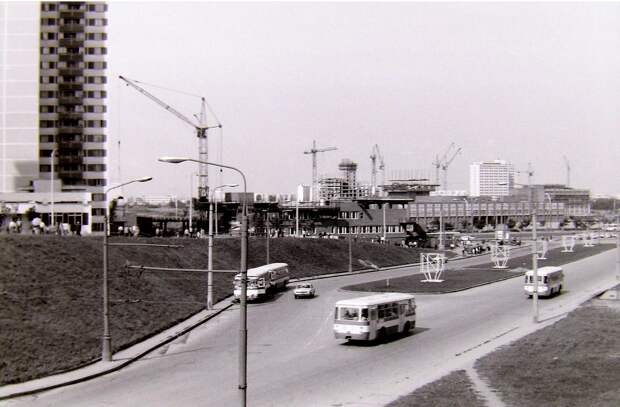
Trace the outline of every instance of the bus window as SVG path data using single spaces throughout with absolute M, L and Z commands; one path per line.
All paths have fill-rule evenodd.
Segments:
M 371 309 L 370 312 L 370 319 L 372 320 L 376 320 L 377 318 L 377 309 Z
M 340 307 L 340 319 L 347 320 L 357 320 L 359 317 L 359 313 L 357 308 L 344 307 Z
M 363 308 L 361 311 L 361 318 L 363 321 L 367 321 L 368 319 L 368 310 L 367 308 Z

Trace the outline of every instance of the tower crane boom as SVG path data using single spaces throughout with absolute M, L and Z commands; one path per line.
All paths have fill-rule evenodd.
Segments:
M 221 123 L 214 126 L 208 126 L 205 124 L 206 120 L 206 101 L 204 97 L 201 97 L 201 113 L 199 123 L 196 123 L 171 106 L 166 103 L 137 84 L 135 80 L 132 80 L 121 75 L 118 77 L 127 84 L 181 120 L 194 128 L 198 139 L 199 161 L 208 161 L 208 149 L 207 130 L 211 128 L 222 128 Z M 208 200 L 209 194 L 208 187 L 208 166 L 205 164 L 199 164 L 199 175 L 198 198 L 201 200 Z
M 318 183 L 317 160 L 317 153 L 322 152 L 337 150 L 337 147 L 333 147 L 317 148 L 315 139 L 313 142 L 312 147 L 308 150 L 304 151 L 304 154 L 312 154 L 312 198 L 311 196 L 312 201 L 316 201 L 318 190 Z
M 447 156 L 454 147 L 456 143 L 452 142 L 441 157 L 438 155 L 436 155 L 435 161 L 432 163 L 435 168 L 435 183 L 438 184 L 440 183 L 439 176 L 439 172 L 442 167 L 442 165 L 446 162 L 447 158 Z

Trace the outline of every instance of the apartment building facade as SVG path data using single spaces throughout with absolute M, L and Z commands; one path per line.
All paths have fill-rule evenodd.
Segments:
M 29 7 L 21 9 L 11 4 L 3 8 L 15 8 L 1 17 L 11 29 L 11 15 L 20 16 L 36 22 L 20 33 L 30 41 L 20 40 L 26 46 L 10 57 L 20 56 L 30 62 L 36 61 L 36 68 L 31 67 L 23 73 L 28 86 L 22 85 L 15 98 L 21 93 L 29 98 L 28 130 L 8 137 L 9 128 L 3 124 L 3 141 L 17 139 L 21 144 L 21 155 L 28 155 L 27 160 L 11 161 L 13 157 L 19 157 L 18 151 L 5 149 L 2 164 L 7 170 L 0 200 L 17 212 L 27 206 L 24 199 L 34 205 L 34 209 L 48 225 L 52 223 L 51 215 L 54 214 L 54 224 L 67 223 L 80 225 L 83 233 L 102 233 L 106 204 L 104 192 L 107 182 L 107 138 L 106 75 L 107 5 L 102 2 L 43 2 L 39 3 L 24 3 Z M 6 99 L 2 107 L 5 111 L 15 104 Z M 5 77 L 13 73 L 4 68 Z M 32 103 L 34 94 L 36 103 Z

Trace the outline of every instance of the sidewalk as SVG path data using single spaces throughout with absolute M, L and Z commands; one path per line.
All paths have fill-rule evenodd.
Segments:
M 99 361 L 86 366 L 62 373 L 26 382 L 0 387 L 0 400 L 27 395 L 85 381 L 119 370 L 141 358 L 156 349 L 172 341 L 211 319 L 232 306 L 232 299 L 228 298 L 216 304 L 213 310 L 204 310 L 174 326 L 142 342 L 114 354 L 111 362 Z

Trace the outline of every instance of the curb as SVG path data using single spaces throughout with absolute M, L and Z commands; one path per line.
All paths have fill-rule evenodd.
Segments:
M 58 388 L 83 382 L 114 372 L 122 369 L 140 359 L 149 353 L 171 342 L 210 320 L 229 308 L 234 304 L 230 303 L 222 308 L 217 310 L 175 333 L 167 337 L 163 340 L 142 351 L 123 362 L 107 368 L 103 368 L 100 372 L 93 373 L 85 376 L 51 385 L 45 386 L 30 390 L 20 391 L 6 395 L 0 396 L 0 400 L 4 400 L 33 394 Z M 83 366 L 76 369 L 64 372 L 65 373 L 77 370 L 85 366 Z

